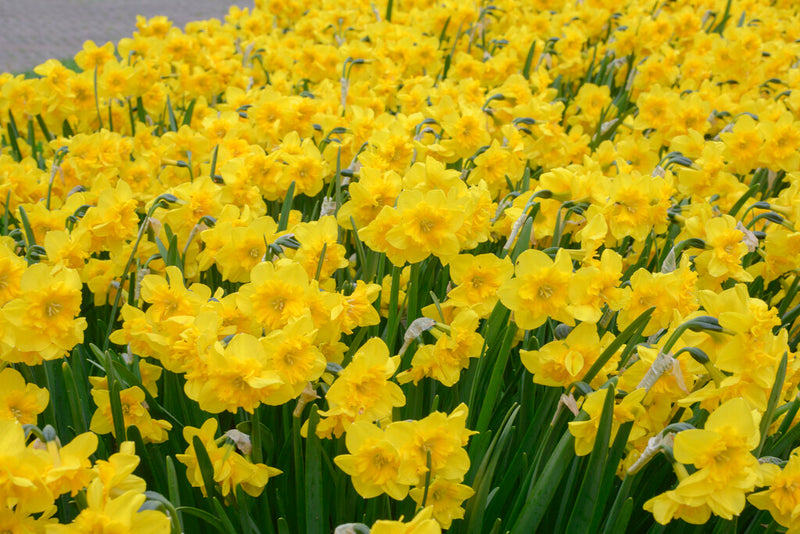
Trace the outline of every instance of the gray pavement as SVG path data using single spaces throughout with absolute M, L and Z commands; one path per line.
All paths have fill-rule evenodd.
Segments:
M 18 72 L 30 69 L 50 58 L 61 59 L 71 58 L 81 49 L 85 40 L 92 40 L 99 45 L 109 41 L 116 43 L 119 39 L 131 36 L 136 29 L 136 15 L 148 16 L 167 15 L 177 27 L 183 28 L 187 22 L 212 18 L 223 18 L 231 5 L 253 8 L 253 0 L 0 0 L 0 72 L 7 71 Z

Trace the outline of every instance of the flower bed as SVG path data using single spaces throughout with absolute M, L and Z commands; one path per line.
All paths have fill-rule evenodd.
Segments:
M 258 2 L 253 12 L 232 7 L 225 21 L 198 21 L 181 30 L 162 17 L 139 19 L 133 37 L 99 46 L 88 40 L 70 68 L 53 59 L 35 68 L 36 77 L 0 73 L 0 366 L 0 528 L 20 532 L 373 532 L 686 532 L 688 522 L 704 532 L 796 531 L 800 526 L 799 448 L 800 232 L 800 19 L 792 1 L 699 0 L 653 3 L 555 2 L 298 1 Z

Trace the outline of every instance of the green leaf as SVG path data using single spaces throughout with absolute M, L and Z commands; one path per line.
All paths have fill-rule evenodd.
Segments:
M 182 534 L 182 528 L 179 519 L 179 513 L 172 502 L 158 492 L 150 491 L 145 491 L 145 495 L 147 500 L 156 502 L 167 511 L 171 521 L 171 534 Z
M 297 528 L 298 532 L 306 532 L 306 527 L 305 522 L 306 517 L 303 511 L 305 508 L 306 490 L 305 485 L 305 467 L 302 452 L 302 439 L 300 433 L 301 426 L 300 419 L 292 417 L 292 429 L 291 444 L 292 448 L 291 453 L 293 461 L 295 492 L 295 500 L 297 524 Z
M 796 417 L 797 413 L 800 409 L 800 398 L 796 397 L 791 402 L 786 405 L 787 406 L 784 418 L 781 423 L 775 435 L 780 436 L 786 433 L 789 428 Z
M 352 234 L 356 247 L 356 252 L 358 261 L 357 265 L 361 266 L 362 270 L 362 278 L 367 282 L 373 282 L 375 274 L 370 268 L 368 273 L 363 271 L 367 271 L 367 257 L 364 245 L 363 244 L 359 237 L 355 222 L 352 216 L 349 218 L 352 229 Z
M 260 418 L 259 407 L 257 406 L 253 411 L 251 418 L 249 435 L 251 436 L 252 448 L 251 456 L 254 463 L 262 463 L 263 461 L 262 425 L 260 423 Z
M 327 242 L 324 242 L 321 250 L 320 255 L 316 269 L 314 280 L 320 280 L 320 276 L 324 264 L 325 256 L 327 248 Z
M 158 236 L 154 236 L 155 243 L 159 251 L 159 254 L 166 264 L 168 255 L 169 255 L 167 246 L 163 242 Z M 170 225 L 165 225 L 165 231 L 169 226 Z
M 165 262 L 167 266 L 177 266 L 183 272 L 183 267 L 181 258 L 180 249 L 178 243 L 178 237 L 175 233 L 169 237 L 169 246 L 166 257 L 164 257 Z
M 621 424 L 609 452 L 605 464 L 602 480 L 599 489 L 599 499 L 592 518 L 591 528 L 593 532 L 598 530 L 604 515 L 607 510 L 607 504 L 612 495 L 612 490 L 617 480 L 617 471 L 625 451 L 631 431 L 633 427 L 633 422 L 632 421 Z
M 119 444 L 127 440 L 126 426 L 125 424 L 120 395 L 121 389 L 120 382 L 111 374 L 108 379 L 110 385 L 109 390 L 109 398 L 115 434 L 115 438 Z M 110 373 L 110 365 L 106 372 Z
M 600 356 L 590 368 L 582 379 L 583 382 L 590 383 L 600 370 L 616 352 L 620 348 L 632 338 L 638 337 L 646 326 L 656 307 L 651 307 L 634 320 L 631 324 L 612 341 L 601 354 Z
M 22 155 L 18 143 L 19 134 L 16 125 L 13 115 L 9 110 L 9 120 L 6 126 L 8 135 L 8 141 L 11 148 L 14 160 L 18 162 L 22 160 Z
M 264 462 L 274 450 L 275 446 L 275 438 L 273 432 L 263 422 L 259 422 L 258 428 L 261 430 L 256 437 L 251 421 L 244 421 L 236 425 L 236 429 L 251 436 L 253 440 L 253 460 L 257 463 Z M 256 440 L 260 441 L 260 445 L 261 455 L 260 459 L 256 460 Z M 267 456 L 264 456 L 264 451 L 266 451 Z
M 121 361 L 113 358 L 112 364 L 116 377 L 126 388 L 134 386 L 139 387 L 144 393 L 147 404 L 152 415 L 163 416 L 170 420 L 173 425 L 179 428 L 183 428 L 184 424 L 181 420 L 165 409 L 161 402 L 154 397 L 143 384 L 141 380 Z
M 72 128 L 67 119 L 64 119 L 62 126 L 62 132 L 63 136 L 68 138 L 74 136 L 74 132 L 73 132 Z
M 469 398 L 467 404 L 471 407 L 478 406 L 488 385 L 490 378 L 485 376 L 489 371 L 489 367 L 493 365 L 493 358 L 488 358 L 487 347 L 492 347 L 500 344 L 506 327 L 509 323 L 510 311 L 498 301 L 479 333 L 484 337 L 484 345 L 481 350 L 482 357 L 478 359 L 475 366 L 469 368 L 465 377 L 471 377 Z M 473 428 L 476 424 L 481 411 L 473 409 L 470 414 L 469 420 Z
M 744 206 L 748 199 L 755 195 L 758 190 L 758 184 L 754 182 L 749 188 L 734 204 L 731 208 L 728 213 L 732 216 L 736 216 L 737 212 Z
M 523 77 L 528 81 L 530 77 L 530 72 L 533 59 L 535 55 L 536 44 L 536 40 L 534 40 L 531 45 L 528 52 L 524 65 L 522 72 Z
M 632 484 L 633 477 L 627 474 L 617 492 L 614 502 L 608 514 L 603 534 L 614 534 L 618 532 L 624 532 L 630 517 L 633 507 L 633 499 L 628 497 Z
M 620 511 L 612 525 L 604 531 L 604 534 L 612 534 L 624 532 L 627 532 L 627 528 L 630 521 L 634 506 L 633 498 L 629 497 L 625 499 Z
M 77 435 L 88 430 L 88 427 L 80 399 L 83 398 L 78 391 L 77 385 L 69 363 L 64 360 L 61 367 L 71 414 L 72 425 Z
M 8 227 L 10 216 L 10 200 L 11 190 L 9 189 L 7 193 L 4 205 L 4 211 L 0 225 L 0 235 L 4 236 L 8 235 Z
M 27 248 L 29 249 L 35 245 L 36 245 L 35 236 L 34 232 L 29 221 L 27 214 L 25 210 L 22 206 L 19 206 L 20 218 L 21 223 L 23 227 L 25 233 Z
M 530 533 L 535 532 L 542 520 L 559 486 L 560 482 L 570 465 L 573 455 L 574 438 L 569 431 L 566 431 L 558 443 L 528 496 L 518 519 L 511 529 L 511 532 L 525 532 Z M 536 468 L 532 465 L 531 469 Z
M 36 119 L 39 126 L 46 140 L 49 141 L 53 140 L 55 138 L 52 134 L 47 127 L 45 122 L 41 114 L 37 114 Z
M 64 414 L 58 413 L 62 410 L 66 408 L 65 403 L 59 398 L 63 397 L 63 390 L 60 396 L 56 387 L 54 374 L 51 365 L 55 362 L 44 362 L 42 366 L 37 370 L 36 379 L 37 383 L 41 383 L 43 374 L 43 381 L 50 396 L 50 400 L 44 414 L 44 418 L 47 424 L 53 427 L 58 435 L 64 436 L 64 431 L 63 424 L 67 419 Z
M 142 123 L 146 123 L 146 111 L 144 106 L 142 96 L 138 96 L 136 102 L 136 109 L 138 120 Z
M 389 352 L 393 354 L 396 347 L 396 339 L 399 327 L 400 313 L 398 310 L 399 300 L 399 290 L 400 278 L 402 270 L 401 268 L 393 265 L 391 273 L 391 283 L 389 303 L 388 320 L 383 339 L 389 348 Z
M 183 521 L 179 510 L 180 506 L 180 494 L 178 480 L 173 458 L 170 456 L 166 456 L 165 460 L 168 486 L 168 491 L 169 499 L 174 506 L 176 507 L 178 523 L 180 527 L 180 531 L 183 532 Z
M 760 456 L 768 435 L 768 431 L 773 419 L 777 405 L 780 399 L 786 375 L 788 358 L 787 352 L 784 352 L 777 371 L 776 376 L 770 395 L 767 408 L 761 419 L 760 426 L 760 441 L 758 446 L 753 453 L 756 457 Z
M 281 210 L 277 232 L 284 232 L 288 227 L 289 218 L 293 203 L 294 198 L 295 182 L 293 181 L 288 188 Z
M 592 518 L 595 513 L 595 506 L 603 506 L 604 501 L 599 494 L 608 452 L 613 420 L 614 398 L 614 390 L 612 386 L 606 390 L 605 399 L 602 413 L 599 421 L 593 449 L 589 457 L 588 465 L 566 530 L 568 532 L 593 532 L 592 525 Z
M 191 125 L 192 116 L 196 101 L 196 99 L 192 99 L 186 108 L 182 121 L 182 125 Z
M 212 154 L 212 158 L 210 172 L 210 176 L 212 180 L 215 178 L 217 166 L 218 156 L 219 144 L 214 146 Z
M 422 262 L 411 264 L 409 271 L 409 281 L 406 292 L 407 307 L 406 318 L 406 325 L 410 325 L 418 316 L 418 312 L 420 297 L 425 297 L 421 294 L 420 287 L 421 283 L 420 274 Z M 407 361 L 409 365 L 412 357 L 411 353 L 406 353 L 403 359 Z
M 258 527 L 253 520 L 248 511 L 249 507 L 250 496 L 245 493 L 241 485 L 237 485 L 235 488 L 235 506 L 227 505 L 227 509 L 238 513 L 239 525 L 238 534 L 250 534 L 258 531 Z
M 177 513 L 185 513 L 201 519 L 213 527 L 219 532 L 226 532 L 225 526 L 223 524 L 216 516 L 206 511 L 194 507 L 186 506 L 176 507 Z
M 192 442 L 194 447 L 205 490 L 206 496 L 212 498 L 214 494 L 215 485 L 214 476 L 214 469 L 207 451 L 202 441 L 199 436 L 195 435 Z
M 169 126 L 169 130 L 175 132 L 178 130 L 176 117 L 170 100 L 170 96 L 167 96 L 166 104 L 166 108 L 168 116 Z
M 322 534 L 330 530 L 323 522 L 324 503 L 323 496 L 322 463 L 322 453 L 321 442 L 315 431 L 320 418 L 318 414 L 318 406 L 312 403 L 308 421 L 308 431 L 306 440 L 305 469 L 305 495 L 306 533 L 311 534 Z
M 514 405 L 508 412 L 502 425 L 502 429 L 489 446 L 478 469 L 473 485 L 476 494 L 470 499 L 467 509 L 465 521 L 469 528 L 468 532 L 472 534 L 484 532 L 483 525 L 487 502 L 487 498 L 489 494 L 495 474 L 496 467 L 500 458 L 506 454 L 506 445 L 511 436 L 514 421 L 519 411 L 519 405 Z
M 515 262 L 522 252 L 527 251 L 530 247 L 530 238 L 532 231 L 532 226 L 540 204 L 536 203 L 532 208 L 530 216 L 526 220 L 522 228 L 519 233 L 511 255 L 512 262 Z
M 500 390 L 505 369 L 510 355 L 511 349 L 517 330 L 517 326 L 513 323 L 508 323 L 502 343 L 494 358 L 494 364 L 489 384 L 484 393 L 477 423 L 475 430 L 479 433 L 483 433 L 487 430 L 497 399 Z
M 731 17 L 730 15 L 732 0 L 727 0 L 726 6 L 722 17 L 720 21 L 711 31 L 713 33 L 717 33 L 721 36 L 724 31 L 725 27 L 727 23 Z

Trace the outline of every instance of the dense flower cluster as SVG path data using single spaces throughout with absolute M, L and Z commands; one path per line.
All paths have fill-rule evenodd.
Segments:
M 0 464 L 0 524 L 52 531 L 165 532 L 193 516 L 224 530 L 234 515 L 249 532 L 253 498 L 282 517 L 296 510 L 285 499 L 315 496 L 321 475 L 349 480 L 329 517 L 376 520 L 372 531 L 434 533 L 470 521 L 471 532 L 497 528 L 487 521 L 531 518 L 525 504 L 552 446 L 529 449 L 572 410 L 565 437 L 576 456 L 598 455 L 598 435 L 609 440 L 623 485 L 660 461 L 675 472 L 636 503 L 661 524 L 679 520 L 698 524 L 765 511 L 790 532 L 800 529 L 798 457 L 800 258 L 800 17 L 793 1 L 707 0 L 653 2 L 494 2 L 325 0 L 316 4 L 295 0 L 231 9 L 225 21 L 199 21 L 177 29 L 165 17 L 139 18 L 134 36 L 100 46 L 88 40 L 71 63 L 48 60 L 29 76 L 0 73 L 0 368 Z M 532 474 L 518 504 L 497 512 L 525 475 L 493 475 L 504 451 Z M 542 427 L 509 437 L 517 411 Z M 140 455 L 158 494 L 134 474 Z M 385 495 L 386 510 L 352 504 Z M 414 519 L 391 521 L 386 514 L 397 509 Z M 284 487 L 267 495 L 273 476 Z

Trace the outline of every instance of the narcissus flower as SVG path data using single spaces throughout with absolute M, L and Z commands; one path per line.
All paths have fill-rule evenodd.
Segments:
M 761 477 L 759 463 L 751 452 L 759 443 L 760 435 L 757 418 L 744 399 L 736 398 L 725 402 L 708 417 L 704 429 L 691 429 L 680 432 L 675 436 L 673 452 L 676 461 L 694 466 L 697 470 L 681 479 L 677 487 L 666 497 L 654 498 L 652 503 L 644 505 L 660 513 L 655 519 L 665 523 L 672 519 L 669 513 L 685 513 L 699 520 L 705 515 L 705 506 L 716 515 L 729 519 L 741 513 L 745 505 L 745 495 L 754 489 Z
M 611 335 L 604 336 L 602 342 L 598 334 L 596 325 L 586 322 L 577 326 L 562 340 L 556 340 L 546 344 L 541 349 L 532 351 L 520 350 L 520 357 L 523 364 L 533 376 L 534 383 L 550 386 L 556 386 L 567 387 L 572 383 L 581 379 L 598 358 L 606 345 L 611 342 Z M 603 382 L 612 370 L 616 368 L 617 358 L 611 358 L 600 372 L 597 378 Z
M 678 495 L 675 490 L 670 490 L 655 497 L 647 501 L 643 506 L 644 509 L 651 512 L 657 522 L 664 525 L 675 519 L 680 519 L 688 523 L 697 525 L 704 524 L 708 521 L 711 515 L 711 509 L 707 504 L 703 503 L 696 505 L 687 504 L 685 500 Z
M 477 333 L 480 319 L 476 313 L 470 309 L 465 309 L 457 314 L 449 325 L 437 325 L 436 330 L 431 330 L 439 337 L 434 345 L 424 345 L 418 348 L 412 359 L 411 368 L 397 375 L 398 382 L 402 384 L 412 380 L 416 383 L 426 376 L 434 378 L 446 386 L 453 386 L 458 380 L 462 370 L 468 368 L 471 359 L 480 357 L 484 342 L 483 337 Z M 436 334 L 439 329 L 447 331 L 444 335 Z
M 120 399 L 125 427 L 136 426 L 145 441 L 159 443 L 165 441 L 168 437 L 167 431 L 173 427 L 168 421 L 152 419 L 146 406 L 144 391 L 136 385 L 120 391 Z M 115 435 L 115 430 L 110 402 L 110 394 L 108 390 L 95 388 L 90 391 L 97 407 L 90 424 L 90 429 L 99 434 L 106 434 L 110 432 Z
M 309 312 L 308 300 L 306 294 L 309 289 L 309 278 L 302 266 L 288 259 L 283 259 L 274 264 L 266 262 L 256 265 L 250 273 L 251 282 L 240 289 L 237 298 L 237 304 L 246 313 L 250 314 L 264 327 L 270 330 L 284 327 L 290 320 L 299 318 Z
M 49 403 L 49 394 L 47 389 L 40 388 L 34 384 L 27 384 L 21 374 L 13 368 L 7 368 L 0 372 L 0 418 L 7 419 L 15 419 L 22 424 L 36 424 L 37 415 L 43 412 Z
M 433 513 L 434 517 L 441 527 L 445 529 L 450 528 L 453 519 L 463 519 L 465 511 L 462 506 L 463 502 L 474 495 L 474 490 L 468 486 L 452 481 L 437 477 L 432 481 L 427 489 L 427 499 L 424 503 L 433 507 Z M 426 488 L 418 487 L 411 490 L 409 494 L 418 505 L 422 505 L 425 494 Z
M 742 267 L 742 259 L 748 252 L 748 247 L 745 241 L 745 234 L 737 228 L 737 221 L 728 214 L 713 218 L 706 223 L 706 231 L 705 242 L 710 249 L 703 252 L 695 258 L 695 265 L 699 268 L 706 271 L 712 277 L 719 279 L 733 278 L 742 282 L 752 281 L 753 277 Z
M 134 491 L 128 491 L 116 497 L 110 498 L 104 495 L 102 482 L 97 478 L 89 484 L 86 494 L 87 506 L 69 525 L 47 525 L 47 532 L 57 534 L 76 534 L 88 532 L 107 532 L 111 531 L 122 534 L 128 533 L 163 534 L 170 532 L 170 519 L 164 513 L 154 510 L 140 510 L 146 499 L 145 494 Z
M 378 521 L 371 527 L 370 534 L 441 534 L 441 528 L 438 522 L 433 518 L 434 514 L 433 506 L 428 506 L 422 510 L 408 523 L 402 523 L 402 517 L 399 521 L 383 520 Z
M 507 257 L 502 259 L 492 254 L 483 254 L 476 256 L 466 254 L 455 257 L 450 263 L 450 274 L 453 281 L 456 285 L 447 295 L 449 305 L 461 308 L 469 308 L 476 312 L 480 317 L 486 317 L 492 310 L 499 299 L 497 292 L 500 287 L 512 277 L 514 270 L 513 264 Z
M 203 355 L 204 364 L 188 372 L 185 390 L 188 397 L 198 402 L 201 408 L 212 413 L 218 413 L 226 410 L 234 413 L 241 408 L 250 413 L 263 402 L 282 404 L 297 395 L 282 379 L 275 368 L 270 364 L 263 346 L 256 337 L 248 334 L 238 334 L 231 339 L 227 346 L 217 343 Z
M 606 396 L 609 390 L 604 388 L 587 395 L 581 409 L 589 415 L 589 419 L 581 421 L 574 421 L 569 423 L 569 431 L 575 438 L 575 453 L 579 456 L 584 456 L 590 453 L 594 445 Z M 641 403 L 645 393 L 645 389 L 638 389 L 628 394 L 614 406 L 611 437 L 611 442 L 613 442 L 620 425 L 626 422 L 634 421 L 646 411 Z
M 21 279 L 20 295 L 6 304 L 2 310 L 10 325 L 6 330 L 3 342 L 13 346 L 18 353 L 35 352 L 40 359 L 50 360 L 61 356 L 83 340 L 83 332 L 87 324 L 85 317 L 80 317 L 81 291 L 82 285 L 78 273 L 74 270 L 58 266 L 53 267 L 43 264 L 35 264 L 27 268 Z M 17 361 L 12 353 L 4 357 L 10 361 Z
M 235 444 L 230 438 L 224 437 L 220 447 L 215 437 L 218 426 L 216 419 L 210 418 L 199 428 L 187 426 L 183 432 L 184 438 L 189 444 L 185 453 L 176 455 L 177 459 L 187 466 L 187 476 L 193 487 L 200 487 L 205 495 L 205 487 L 194 444 L 194 436 L 199 437 L 207 452 L 213 468 L 213 479 L 218 485 L 223 496 L 230 495 L 239 485 L 247 494 L 255 497 L 261 494 L 270 477 L 281 474 L 280 470 L 261 464 L 253 464 L 240 454 L 234 450 Z
M 430 453 L 430 470 L 432 476 L 440 476 L 449 480 L 462 481 L 470 467 L 469 457 L 463 447 L 468 443 L 469 437 L 476 433 L 466 428 L 467 406 L 463 402 L 449 415 L 436 411 L 418 421 L 403 421 L 391 423 L 390 427 L 403 428 L 410 437 L 401 452 L 417 466 L 418 484 L 423 484 L 427 471 L 427 458 Z
M 2 237 L 0 243 L 0 307 L 19 295 L 22 276 L 26 270 L 26 261 L 13 253 L 14 242 L 10 238 Z
M 638 317 L 650 308 L 655 307 L 650 319 L 643 331 L 643 335 L 650 335 L 662 328 L 667 328 L 675 317 L 675 312 L 684 317 L 698 308 L 697 298 L 695 290 L 697 278 L 697 274 L 691 269 L 688 263 L 688 258 L 684 256 L 680 266 L 674 271 L 667 273 L 658 272 L 654 273 L 642 268 L 635 271 L 630 279 L 631 290 L 617 318 L 620 328 L 625 328 Z
M 32 513 L 43 512 L 51 506 L 55 497 L 50 489 L 44 482 L 43 477 L 53 464 L 47 452 L 26 445 L 26 439 L 22 425 L 14 420 L 0 420 L 0 503 L 2 509 L 11 509 L 15 507 L 16 511 Z
M 317 434 L 321 437 L 329 436 L 332 432 L 337 438 L 344 432 L 347 425 L 357 420 L 370 421 L 380 420 L 389 416 L 393 408 L 405 405 L 405 397 L 399 386 L 389 380 L 394 374 L 399 363 L 399 357 L 390 358 L 387 346 L 380 338 L 371 338 L 354 355 L 352 360 L 344 369 L 325 395 L 329 409 L 319 413 L 323 417 L 317 428 Z
M 769 489 L 748 495 L 748 501 L 756 507 L 762 510 L 768 510 L 773 518 L 781 525 L 788 528 L 790 532 L 796 532 L 800 527 L 800 453 L 796 448 L 782 470 L 777 466 L 768 464 L 761 466 L 769 468 L 768 481 Z
M 338 236 L 336 219 L 332 216 L 325 216 L 316 221 L 298 224 L 294 229 L 295 237 L 301 245 L 291 257 L 304 268 L 310 279 L 316 277 L 319 281 L 323 281 L 331 277 L 335 271 L 347 266 L 348 262 L 345 256 L 346 248 L 337 242 Z
M 176 266 L 168 266 L 166 270 L 166 277 L 155 275 L 144 275 L 141 286 L 141 298 L 150 305 L 145 312 L 150 321 L 158 322 L 175 316 L 194 315 L 198 307 L 209 298 L 210 294 L 199 294 L 186 288 L 183 281 L 183 273 Z M 192 289 L 205 289 L 204 293 L 210 293 L 209 289 L 201 285 L 195 285 Z
M 350 184 L 348 190 L 351 198 L 339 208 L 337 215 L 338 224 L 344 228 L 351 229 L 354 222 L 358 230 L 373 221 L 384 206 L 392 206 L 401 190 L 401 177 L 394 171 L 381 171 L 367 166 L 361 169 L 359 180 Z
M 367 284 L 361 280 L 357 280 L 355 289 L 348 295 L 340 295 L 339 303 L 331 309 L 331 318 L 339 322 L 342 333 L 353 334 L 353 328 L 380 324 L 380 316 L 373 304 L 381 292 L 381 286 L 377 284 Z
M 326 367 L 326 359 L 314 342 L 315 336 L 317 332 L 309 316 L 305 316 L 290 323 L 281 330 L 275 330 L 260 340 L 266 354 L 267 360 L 267 365 L 276 371 L 281 380 L 299 394 L 308 382 L 317 380 L 322 374 Z
M 573 315 L 568 311 L 569 297 L 569 283 L 572 276 L 572 263 L 568 252 L 560 248 L 554 260 L 542 251 L 532 249 L 522 253 L 517 260 L 515 268 L 515 277 L 502 285 L 498 291 L 501 302 L 514 312 L 515 323 L 522 329 L 534 329 L 544 324 L 548 317 L 570 325 L 574 324 Z
M 95 477 L 95 473 L 91 469 L 91 462 L 89 458 L 96 450 L 98 442 L 97 435 L 91 432 L 86 432 L 75 437 L 68 444 L 61 446 L 55 441 L 47 441 L 46 446 L 53 463 L 52 467 L 43 478 L 50 489 L 57 495 L 68 493 L 73 497 Z
M 130 491 L 142 493 L 147 489 L 145 480 L 133 474 L 140 462 L 140 457 L 136 455 L 134 442 L 128 441 L 120 443 L 118 452 L 114 453 L 106 460 L 97 460 L 93 469 L 95 475 L 102 483 L 104 498 L 116 497 Z
M 599 262 L 580 268 L 571 279 L 569 289 L 570 311 L 577 320 L 595 323 L 599 321 L 606 306 L 612 310 L 618 310 L 626 304 L 629 293 L 619 287 L 623 271 L 622 256 L 610 249 L 605 249 L 602 254 Z
M 410 485 L 414 484 L 418 481 L 415 462 L 405 461 L 400 452 L 413 437 L 406 428 L 391 424 L 385 431 L 368 421 L 358 421 L 347 427 L 346 440 L 347 448 L 350 454 L 334 457 L 335 464 L 349 475 L 357 492 L 364 498 L 373 498 L 385 492 L 395 500 L 402 500 L 406 497 Z
M 405 191 L 398 197 L 397 206 L 399 224 L 386 233 L 386 240 L 394 247 L 401 251 L 406 261 L 416 263 L 433 254 L 441 258 L 453 257 L 459 252 L 460 246 L 456 234 L 463 222 L 464 215 L 453 197 L 438 189 L 426 193 L 416 190 Z
M 233 227 L 226 230 L 215 228 L 203 232 L 203 237 L 211 240 L 213 236 L 223 240 L 221 247 L 211 256 L 220 270 L 223 278 L 234 282 L 250 282 L 250 271 L 257 265 L 264 260 L 267 253 L 267 245 L 275 241 L 277 225 L 271 217 L 266 216 L 258 218 L 245 227 Z

